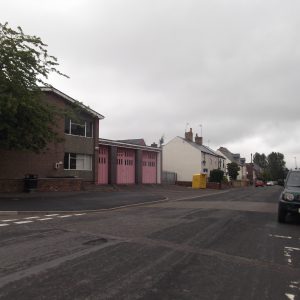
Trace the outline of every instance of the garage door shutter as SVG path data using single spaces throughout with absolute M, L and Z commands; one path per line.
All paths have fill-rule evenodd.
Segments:
M 130 149 L 117 148 L 117 184 L 134 184 L 135 182 L 135 151 Z
M 142 182 L 146 184 L 156 184 L 157 182 L 157 153 L 153 152 L 145 151 L 143 151 L 142 162 Z

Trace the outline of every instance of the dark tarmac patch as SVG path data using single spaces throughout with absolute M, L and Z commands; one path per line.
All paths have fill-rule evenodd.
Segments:
M 97 238 L 99 239 L 95 239 L 84 242 L 83 245 L 92 245 L 90 246 L 100 245 L 108 242 L 108 240 L 104 238 Z

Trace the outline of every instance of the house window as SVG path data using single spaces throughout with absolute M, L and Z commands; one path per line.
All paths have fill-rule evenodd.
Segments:
M 84 170 L 88 171 L 92 170 L 92 157 L 91 155 L 72 153 L 65 153 L 64 158 L 64 169 L 67 170 Z
M 77 121 L 75 122 L 68 118 L 65 118 L 65 133 L 67 134 L 80 136 L 87 137 L 93 137 L 93 122 L 89 121 Z

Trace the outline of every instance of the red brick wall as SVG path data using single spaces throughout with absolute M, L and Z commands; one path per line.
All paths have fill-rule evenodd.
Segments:
M 53 192 L 57 191 L 62 192 L 81 191 L 83 187 L 83 180 L 80 178 L 39 178 L 37 187 L 36 192 Z M 9 193 L 19 193 L 24 192 L 24 179 L 0 179 L 0 192 Z
M 221 184 L 217 182 L 207 182 L 207 188 L 210 189 L 221 189 Z
M 0 179 L 0 192 L 5 192 L 3 193 L 12 192 L 23 192 L 24 190 L 24 181 L 21 179 Z
M 37 191 L 42 192 L 53 192 L 57 191 L 61 192 L 78 191 L 82 190 L 82 184 L 83 180 L 79 178 L 42 178 L 38 180 L 38 184 Z
M 176 181 L 176 183 L 174 184 L 181 186 L 192 187 L 192 182 L 190 181 Z
M 249 186 L 249 181 L 243 180 L 236 180 L 232 181 L 232 186 L 235 187 L 245 187 Z
M 210 189 L 227 189 L 232 187 L 230 183 L 223 183 L 211 182 L 207 182 L 207 188 Z
M 32 152 L 26 151 L 8 151 L 0 150 L 0 179 L 24 179 L 25 174 L 29 173 L 33 174 L 37 174 L 41 177 L 52 176 L 63 176 L 63 167 L 57 170 L 53 167 L 56 162 L 63 161 L 64 155 L 64 144 L 60 143 L 56 144 L 52 143 L 48 145 L 47 150 L 46 150 L 40 154 L 36 154 Z M 62 109 L 66 108 L 65 107 L 65 103 L 58 97 L 54 95 L 50 94 L 45 94 L 45 101 L 49 102 L 54 105 Z M 64 120 L 65 119 L 61 118 L 56 121 L 57 127 L 57 131 L 60 136 L 64 138 Z
M 65 135 L 64 130 L 65 123 L 63 117 L 57 120 L 55 126 L 59 135 L 66 141 L 58 144 L 52 143 L 48 145 L 46 150 L 39 154 L 37 154 L 27 151 L 8 151 L 0 150 L 0 179 L 23 179 L 26 174 L 36 174 L 39 178 L 52 177 L 62 177 L 71 175 L 88 180 L 97 180 L 92 171 L 79 171 L 75 170 L 69 171 L 70 170 L 64 171 L 63 163 L 58 169 L 54 168 L 56 163 L 64 161 L 64 154 L 65 152 L 85 153 L 94 155 L 95 151 L 95 146 L 98 145 L 99 130 L 98 125 L 99 121 L 96 117 L 95 120 L 94 139 L 88 139 L 81 137 Z M 65 101 L 65 100 L 53 93 L 45 93 L 43 100 L 63 110 L 68 106 Z M 97 155 L 94 159 L 94 165 L 99 162 Z M 0 190 L 5 190 L 8 188 L 2 186 Z

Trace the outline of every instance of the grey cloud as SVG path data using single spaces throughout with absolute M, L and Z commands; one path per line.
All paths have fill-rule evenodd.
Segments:
M 100 123 L 101 133 L 106 138 L 128 138 L 143 137 L 150 143 L 156 140 L 164 133 L 167 139 L 183 134 L 187 121 L 199 133 L 199 124 L 203 124 L 204 141 L 210 140 L 210 145 L 216 147 L 223 145 L 236 148 L 235 152 L 280 149 L 289 153 L 300 153 L 293 137 L 298 137 L 299 126 L 298 115 L 300 104 L 298 98 L 299 92 L 300 38 L 298 31 L 300 20 L 298 16 L 300 3 L 280 0 L 252 1 L 231 0 L 227 1 L 215 0 L 204 1 L 192 0 L 184 1 L 172 0 L 104 0 L 44 1 L 42 6 L 38 0 L 4 0 L 1 9 L 3 18 L 14 25 L 20 25 L 26 32 L 38 35 L 49 44 L 49 51 L 58 57 L 63 71 L 70 75 L 70 80 L 50 77 L 57 88 L 84 102 L 105 115 L 106 119 Z M 240 153 L 246 157 L 250 153 Z

